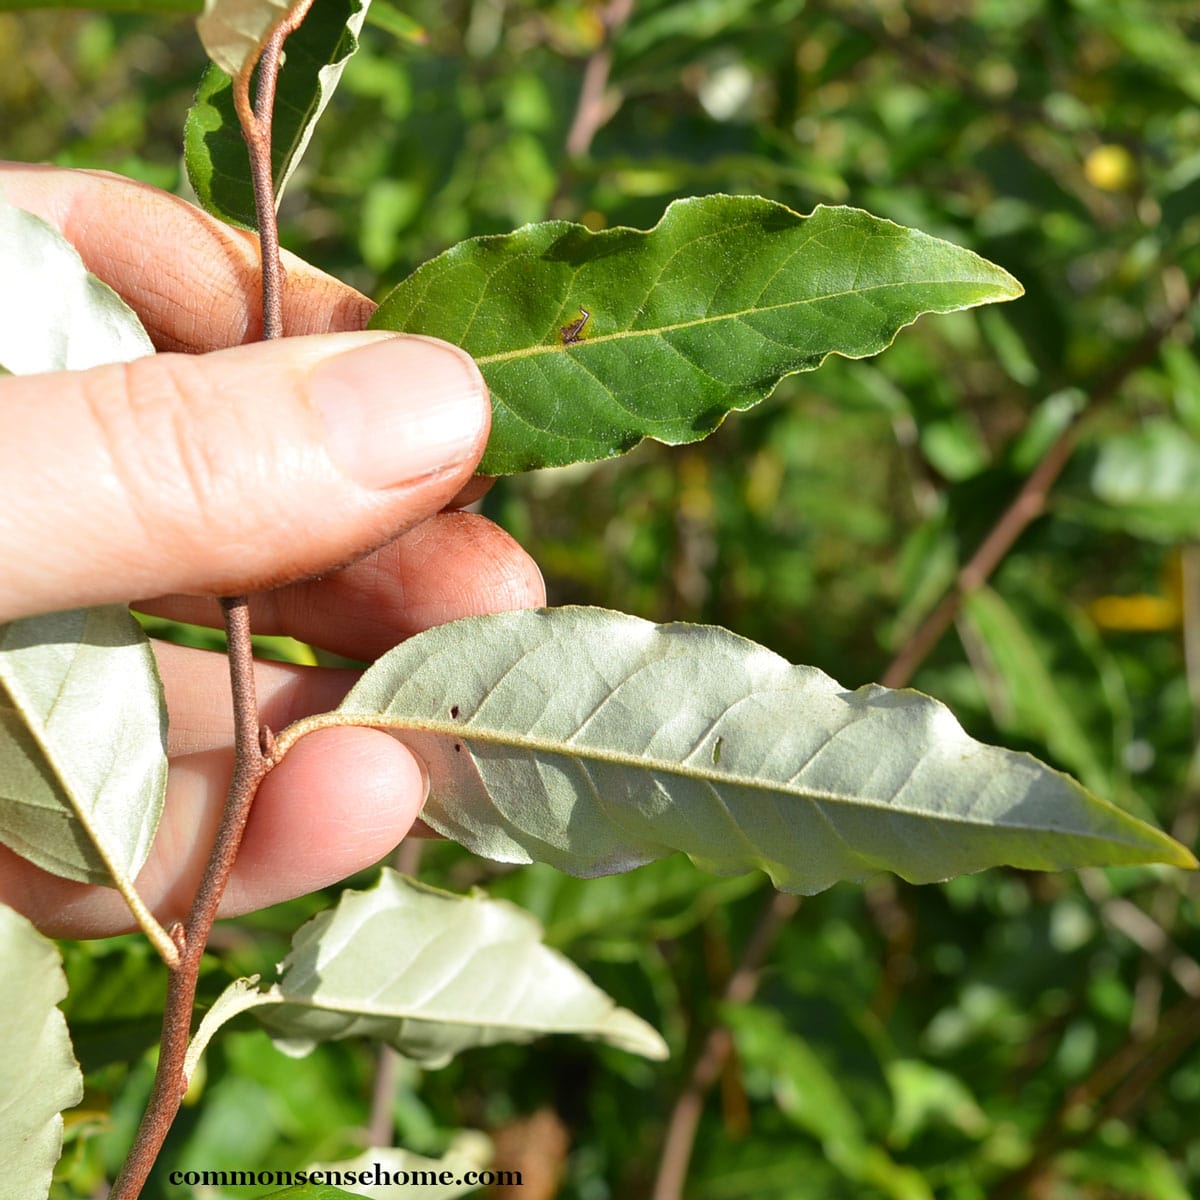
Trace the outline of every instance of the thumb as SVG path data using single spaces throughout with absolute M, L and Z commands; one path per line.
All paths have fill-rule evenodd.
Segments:
M 181 592 L 235 595 L 321 572 L 365 554 L 443 507 L 469 478 L 486 443 L 491 417 L 485 384 L 469 356 L 435 339 L 379 333 L 338 333 L 259 343 L 201 356 L 159 355 L 93 370 L 0 379 L 0 616 L 0 620 L 51 610 Z

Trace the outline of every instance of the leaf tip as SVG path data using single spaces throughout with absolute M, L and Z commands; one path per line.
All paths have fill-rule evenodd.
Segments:
M 1195 870 L 1200 869 L 1200 861 L 1190 849 L 1175 839 L 1163 834 L 1169 844 L 1163 847 L 1167 855 L 1162 861 L 1166 865 L 1186 870 Z

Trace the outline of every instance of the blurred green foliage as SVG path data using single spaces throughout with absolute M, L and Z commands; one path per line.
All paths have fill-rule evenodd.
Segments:
M 552 602 L 596 603 L 652 617 L 718 622 L 854 685 L 881 676 L 1064 425 L 1084 411 L 1079 446 L 1049 505 L 917 672 L 916 685 L 948 702 L 975 736 L 1035 752 L 1194 844 L 1200 817 L 1197 716 L 1200 693 L 1200 386 L 1195 315 L 1109 390 L 1106 377 L 1158 321 L 1182 306 L 1200 273 L 1200 11 L 1187 0 L 640 0 L 615 36 L 601 122 L 579 153 L 566 153 L 586 63 L 604 50 L 603 5 L 587 0 L 424 0 L 376 12 L 283 207 L 283 243 L 375 296 L 452 241 L 549 217 L 648 227 L 674 196 L 720 191 L 761 193 L 804 212 L 818 202 L 851 203 L 971 247 L 1009 269 L 1028 289 L 1020 303 L 916 325 L 877 361 L 828 363 L 694 448 L 645 446 L 622 460 L 501 481 L 484 504 L 542 563 Z M 435 1155 L 461 1126 L 495 1131 L 548 1106 L 571 1136 L 561 1195 L 570 1200 L 649 1195 L 668 1114 L 708 1028 L 727 1019 L 737 1050 L 705 1107 L 686 1194 L 691 1200 L 903 1197 L 1174 1200 L 1200 1194 L 1200 943 L 1193 877 L 1148 870 L 1045 877 L 1004 871 L 919 889 L 885 878 L 808 900 L 779 936 L 752 1004 L 724 1007 L 719 999 L 768 898 L 757 879 L 714 881 L 673 860 L 613 879 L 579 882 L 538 867 L 507 871 L 431 844 L 420 874 L 452 888 L 482 883 L 532 909 L 566 951 L 619 1001 L 660 1025 L 676 1055 L 665 1069 L 573 1042 L 473 1052 L 440 1073 L 401 1068 L 390 1107 L 397 1141 Z M 176 187 L 181 127 L 203 58 L 186 19 L 43 11 L 0 15 L 0 148 L 6 156 L 110 169 Z M 370 1046 L 328 1045 L 299 1063 L 276 1056 L 260 1033 L 231 1031 L 215 1043 L 198 1103 L 185 1109 L 147 1197 L 177 1197 L 164 1172 L 177 1165 L 279 1168 L 351 1154 L 364 1144 L 376 1059 Z M 121 941 L 68 948 L 69 1015 L 90 1072 L 88 1100 L 71 1115 L 57 1197 L 89 1196 L 119 1160 L 147 1087 L 160 973 L 140 945 Z M 278 960 L 291 930 L 328 899 L 317 896 L 218 929 L 208 987 Z

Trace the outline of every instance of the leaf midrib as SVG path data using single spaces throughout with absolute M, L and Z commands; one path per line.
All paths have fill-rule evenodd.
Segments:
M 565 353 L 608 342 L 647 337 L 660 337 L 672 332 L 730 321 L 742 320 L 750 316 L 792 309 L 872 292 L 949 284 L 989 286 L 986 281 L 972 281 L 960 279 L 923 279 L 919 281 L 893 282 L 854 288 L 768 305 L 761 305 L 645 329 L 632 329 L 585 337 L 571 343 L 548 343 L 485 355 L 475 355 L 475 361 L 481 365 L 506 362 L 551 353 Z M 938 313 L 938 309 L 929 309 L 925 312 Z
M 82 640 L 74 649 L 71 663 L 64 672 L 52 702 L 44 714 L 32 701 L 26 689 L 14 690 L 14 684 L 23 685 L 23 681 L 11 673 L 0 671 L 0 690 L 11 700 L 13 709 L 23 721 L 25 729 L 42 756 L 45 766 L 69 802 L 69 814 L 80 823 L 88 835 L 102 863 L 114 878 L 124 878 L 126 873 L 117 866 L 113 853 L 99 829 L 92 823 L 91 814 L 79 793 L 78 781 L 64 771 L 65 764 L 56 753 L 50 737 L 51 719 L 55 709 L 69 687 L 70 679 L 83 645 Z
M 517 1020 L 483 1020 L 479 1018 L 451 1016 L 430 1016 L 411 1011 L 386 1010 L 375 1007 L 368 1001 L 358 998 L 347 1000 L 288 995 L 280 982 L 271 986 L 279 989 L 277 997 L 270 991 L 259 994 L 267 998 L 260 1007 L 293 1006 L 300 1009 L 343 1014 L 350 1017 L 363 1017 L 399 1021 L 419 1021 L 429 1025 L 447 1025 L 467 1028 L 520 1030 L 535 1033 L 569 1033 L 575 1031 L 595 1032 L 603 1029 L 608 1018 L 622 1010 L 614 1003 L 604 1018 L 597 1022 L 556 1025 L 550 1030 L 543 1024 L 524 1024 Z
M 958 813 L 933 813 L 925 810 L 893 806 L 879 801 L 807 787 L 803 790 L 793 784 L 731 773 L 714 774 L 675 760 L 653 759 L 603 747 L 581 746 L 494 730 L 479 731 L 460 722 L 454 724 L 417 718 L 396 719 L 379 712 L 353 712 L 339 710 L 324 716 L 336 718 L 321 724 L 359 725 L 367 722 L 374 727 L 446 736 L 467 746 L 473 739 L 490 745 L 558 755 L 566 758 L 618 766 L 648 774 L 656 772 L 720 786 L 741 787 L 766 793 L 782 792 L 803 800 L 836 804 L 972 827 L 995 829 L 998 823 L 985 819 L 971 820 Z M 1000 827 L 1006 830 L 1026 829 L 1046 832 L 1058 826 L 1005 822 Z M 1069 830 L 1070 836 L 1095 837 L 1086 830 Z M 1105 841 L 1116 840 L 1106 836 Z

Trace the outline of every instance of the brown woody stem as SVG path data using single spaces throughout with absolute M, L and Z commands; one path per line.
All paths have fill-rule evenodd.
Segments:
M 201 961 L 218 906 L 234 862 L 255 793 L 270 765 L 260 752 L 249 621 L 246 597 L 221 600 L 227 636 L 234 706 L 235 766 L 222 818 L 206 868 L 185 924 L 172 926 L 171 935 L 179 951 L 179 963 L 169 973 L 158 1065 L 151 1095 L 129 1155 L 110 1194 L 110 1200 L 136 1200 L 156 1160 L 189 1084 L 182 1069 L 191 1032 L 191 1018 Z
M 137 1200 L 166 1139 L 188 1086 L 184 1067 L 201 961 L 224 890 L 231 874 L 256 791 L 275 760 L 271 732 L 261 729 L 256 698 L 248 596 L 220 599 L 226 634 L 234 718 L 234 768 L 219 829 L 185 923 L 174 925 L 169 932 L 179 959 L 169 970 L 158 1065 L 150 1097 L 132 1147 L 111 1192 L 109 1200 Z M 303 20 L 313 0 L 301 0 L 267 39 L 258 58 L 258 83 L 253 107 L 249 100 L 249 83 L 256 64 L 252 55 L 233 84 L 235 103 L 249 155 L 261 250 L 262 277 L 263 341 L 283 336 L 283 268 L 280 260 L 271 153 L 272 114 L 283 42 Z
M 651 1200 L 678 1200 L 682 1197 L 695 1140 L 707 1095 L 720 1076 L 734 1049 L 733 1034 L 726 1025 L 717 1025 L 709 1031 L 683 1090 L 677 1098 L 669 1119 Z M 757 992 L 762 970 L 780 933 L 799 907 L 800 897 L 773 891 L 743 952 L 741 960 L 726 986 L 722 999 L 727 1004 L 747 1004 Z

